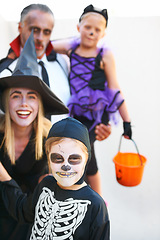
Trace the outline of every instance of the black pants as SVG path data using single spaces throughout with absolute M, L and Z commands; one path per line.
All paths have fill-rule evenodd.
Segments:
M 95 175 L 97 173 L 98 169 L 97 161 L 96 159 L 94 145 L 95 139 L 96 141 L 95 134 L 95 128 L 94 128 L 90 131 L 89 132 L 90 141 L 91 147 L 91 159 L 89 163 L 88 162 L 87 172 L 86 170 L 86 175 Z M 89 130 L 92 125 L 93 125 L 94 121 L 90 121 L 90 120 L 82 116 L 79 116 L 75 115 L 74 118 L 78 120 L 86 126 L 88 130 Z M 108 115 L 105 111 L 102 117 L 102 123 L 107 125 L 109 121 Z

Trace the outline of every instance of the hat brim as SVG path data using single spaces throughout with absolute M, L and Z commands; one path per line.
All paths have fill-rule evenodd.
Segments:
M 32 76 L 26 75 L 18 75 L 14 76 L 11 76 L 0 78 L 0 88 L 1 92 L 2 92 L 8 88 L 26 88 L 34 90 L 39 93 L 42 99 L 45 114 L 54 115 L 61 114 L 65 114 L 69 112 L 68 108 L 64 105 L 64 104 L 50 89 L 39 77 L 31 75 Z M 2 101 L 0 105 L 0 107 L 3 111 Z

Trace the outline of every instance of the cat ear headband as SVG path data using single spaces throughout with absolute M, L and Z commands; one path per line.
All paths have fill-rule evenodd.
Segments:
M 104 9 L 102 10 L 98 8 L 95 8 L 92 4 L 88 6 L 84 9 L 84 10 L 80 18 L 79 17 L 79 22 L 81 22 L 82 18 L 83 15 L 90 12 L 94 12 L 100 14 L 105 18 L 106 22 L 106 26 L 107 26 L 108 20 L 108 16 L 107 9 Z

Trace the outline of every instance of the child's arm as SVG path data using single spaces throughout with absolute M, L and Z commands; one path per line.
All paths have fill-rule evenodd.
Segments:
M 106 51 L 103 57 L 104 67 L 104 69 L 106 76 L 108 84 L 108 87 L 111 89 L 119 89 L 121 93 L 122 97 L 124 95 L 120 89 L 120 88 L 119 84 L 117 80 L 116 73 L 115 61 L 112 53 L 108 50 L 109 51 Z M 119 110 L 119 112 L 124 122 L 130 122 L 130 119 L 127 108 L 125 101 L 124 101 L 120 107 Z
M 120 89 L 119 82 L 118 84 L 116 73 L 116 69 L 114 57 L 110 50 L 106 50 L 103 56 L 104 69 L 108 84 L 108 87 L 111 89 L 119 89 L 121 93 L 122 97 L 124 95 Z M 127 138 L 127 135 L 130 139 L 132 134 L 131 132 L 131 128 L 130 124 L 131 120 L 127 109 L 126 102 L 124 101 L 119 108 L 119 112 L 121 116 L 124 123 L 124 134 Z M 126 130 L 126 125 L 127 125 L 127 129 Z M 127 124 L 125 124 L 126 122 Z
M 22 192 L 20 188 L 17 184 L 10 176 L 7 172 L 5 168 L 3 166 L 1 162 L 0 163 L 0 183 L 3 201 L 4 201 L 4 204 L 10 215 L 20 223 L 33 222 L 34 216 L 32 210 L 32 197 L 27 197 L 26 194 L 22 193 Z
M 109 50 L 104 50 L 103 58 L 102 61 L 103 59 L 104 71 L 107 79 L 108 85 L 108 87 L 111 89 L 120 89 L 119 82 L 118 84 L 116 73 L 116 69 L 114 57 L 111 51 Z
M 52 44 L 54 51 L 58 53 L 67 55 L 67 53 L 70 47 L 70 43 L 68 42 L 66 41 L 68 40 L 55 40 L 57 41 L 52 41 Z
M 74 37 L 75 38 L 71 38 L 56 40 L 52 41 L 52 45 L 55 52 L 62 54 L 69 55 L 70 50 L 73 48 L 74 44 L 77 44 L 79 41 L 79 39 Z

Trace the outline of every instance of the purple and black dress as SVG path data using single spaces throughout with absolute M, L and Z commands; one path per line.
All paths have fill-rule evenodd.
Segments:
M 88 58 L 77 55 L 75 51 L 78 46 L 75 46 L 72 51 L 70 55 L 70 73 L 69 78 L 71 94 L 71 97 L 68 104 L 69 111 L 71 116 L 77 119 L 87 126 L 90 134 L 91 148 L 95 140 L 94 128 L 98 124 L 102 123 L 106 124 L 110 121 L 117 124 L 119 119 L 119 112 L 117 111 L 123 102 L 124 100 L 119 90 L 115 89 L 109 89 L 104 71 L 104 70 L 100 68 L 100 63 L 102 60 L 103 48 L 99 49 L 97 56 Z M 94 148 L 93 150 L 93 156 L 95 164 L 94 163 L 95 167 L 91 167 L 89 173 L 87 170 L 87 175 L 91 175 L 95 174 L 98 170 L 94 153 Z M 92 159 L 89 164 L 92 165 Z

